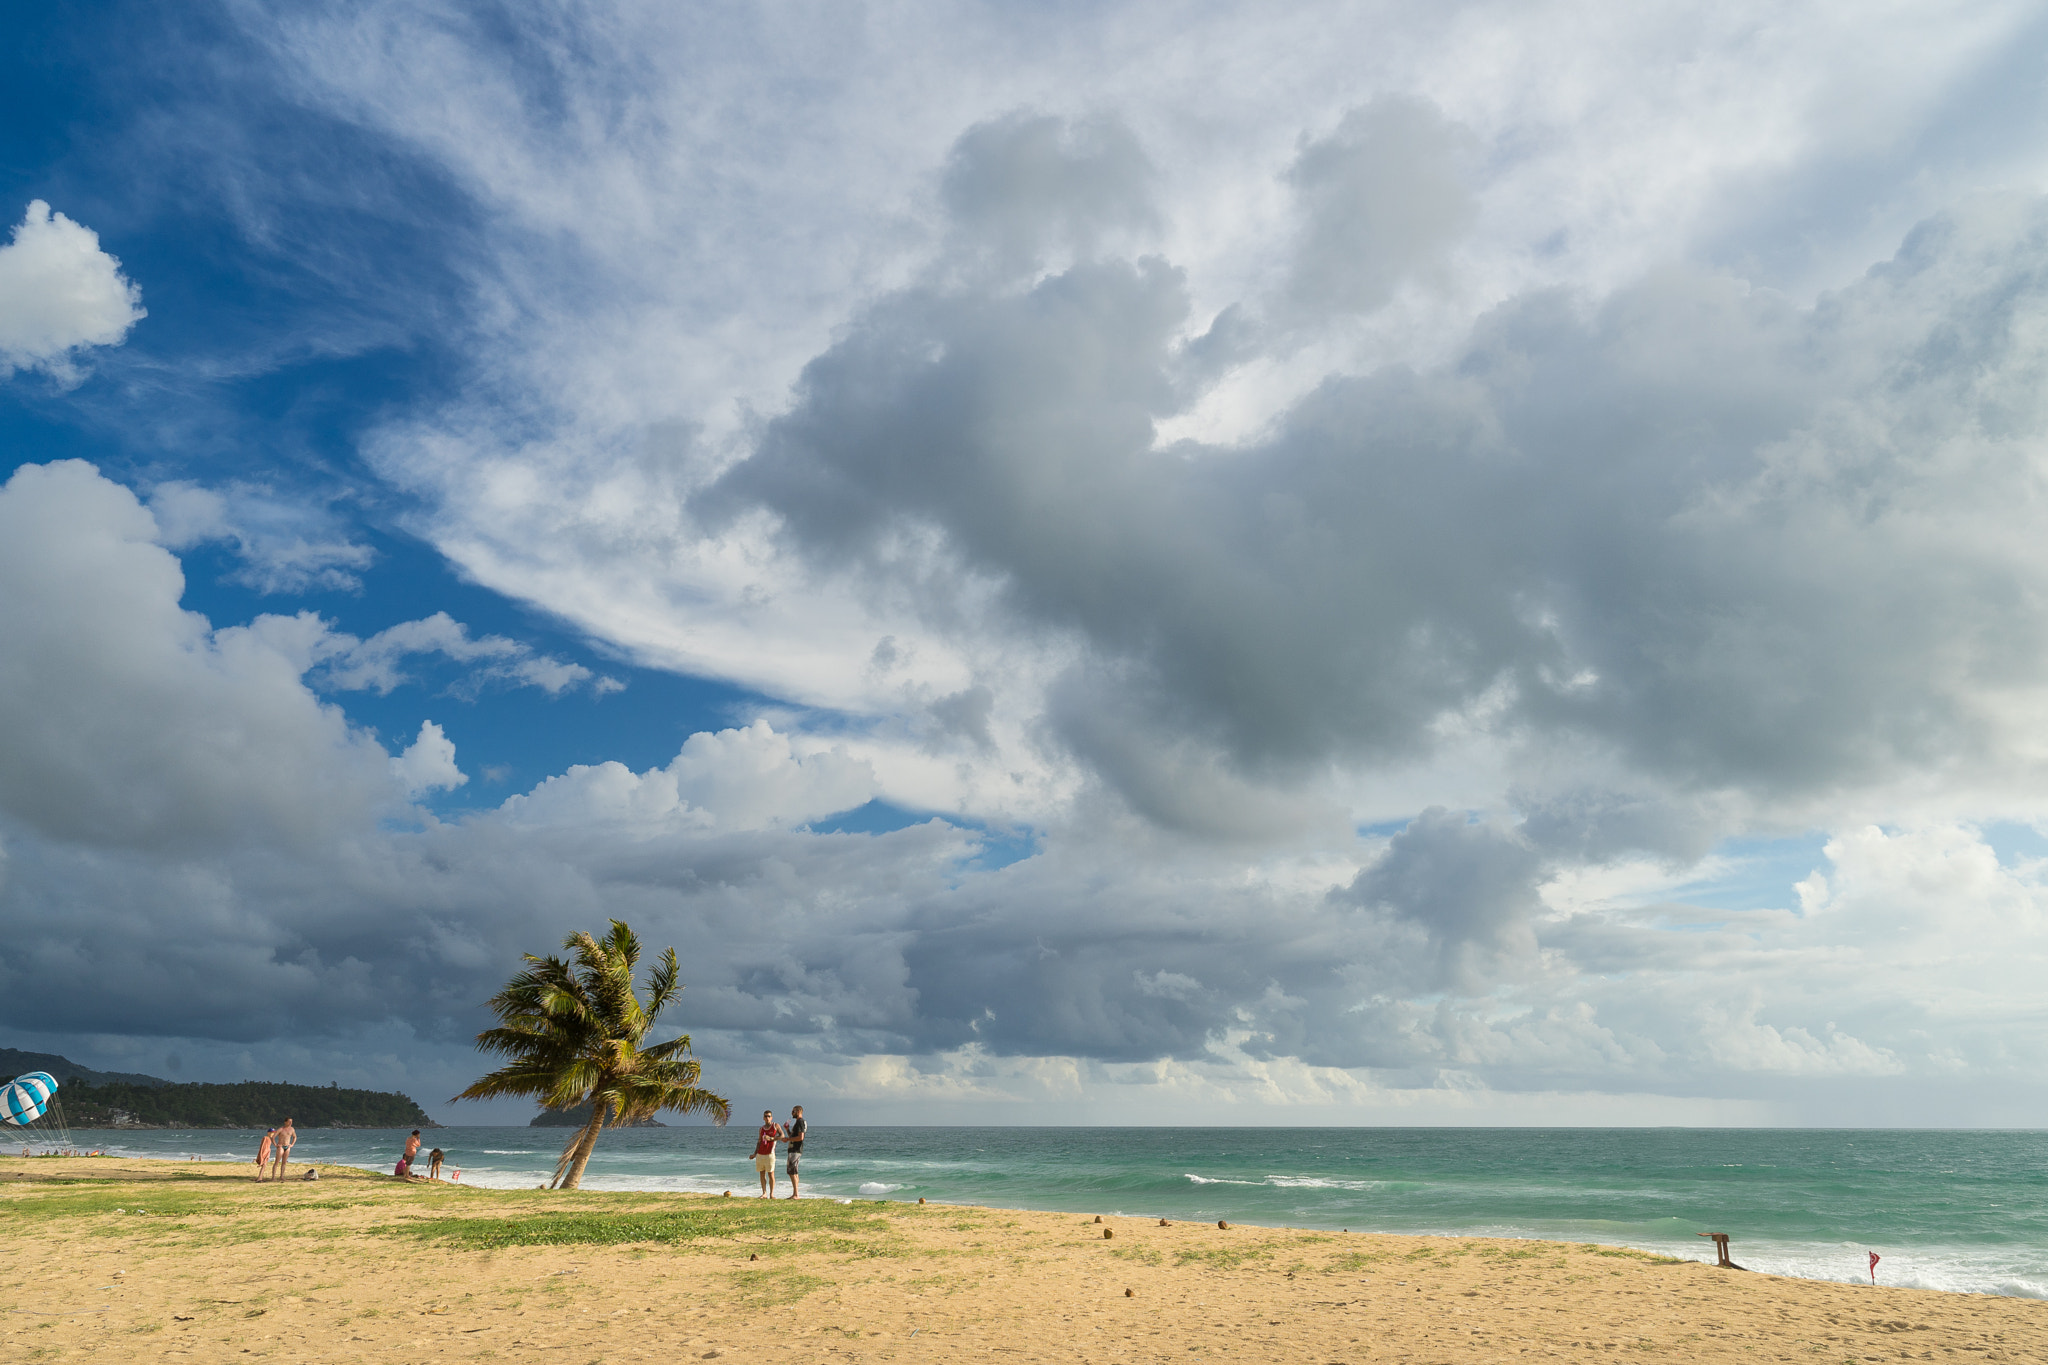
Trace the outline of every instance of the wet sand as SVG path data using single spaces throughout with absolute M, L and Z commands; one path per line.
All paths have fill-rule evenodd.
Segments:
M 1581 1244 L 1326 1233 L 966 1208 L 820 1200 L 779 1203 L 685 1195 L 489 1191 L 325 1167 L 318 1183 L 255 1184 L 252 1164 L 0 1158 L 0 1331 L 14 1360 L 691 1361 L 772 1354 L 778 1361 L 1287 1361 L 1291 1365 L 1551 1359 L 1854 1362 L 1892 1359 L 2048 1362 L 2048 1302 L 1783 1279 Z

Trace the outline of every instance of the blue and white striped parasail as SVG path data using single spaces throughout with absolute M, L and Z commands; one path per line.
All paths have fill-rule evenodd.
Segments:
M 37 1071 L 19 1076 L 0 1090 L 0 1121 L 15 1126 L 25 1125 L 42 1116 L 59 1085 L 48 1073 Z

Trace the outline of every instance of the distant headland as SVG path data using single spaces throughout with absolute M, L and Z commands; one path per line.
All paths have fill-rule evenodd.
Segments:
M 439 1127 L 413 1099 L 401 1093 L 252 1081 L 228 1084 L 182 1083 L 136 1073 L 99 1072 L 60 1056 L 0 1048 L 0 1079 L 38 1069 L 58 1078 L 65 1121 L 74 1128 L 192 1129 L 266 1129 L 290 1115 L 298 1128 L 422 1128 Z

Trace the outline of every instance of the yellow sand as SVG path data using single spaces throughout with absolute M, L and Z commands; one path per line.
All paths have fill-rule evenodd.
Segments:
M 1778 1278 L 1576 1244 L 1333 1234 L 1037 1213 L 875 1203 L 802 1209 L 694 1196 L 499 1192 L 420 1184 L 327 1167 L 319 1183 L 254 1184 L 249 1166 L 79 1159 L 0 1160 L 0 1355 L 11 1360 L 689 1361 L 744 1356 L 777 1361 L 1286 1361 L 1293 1365 L 1542 1359 L 1851 1362 L 1893 1359 L 2048 1362 L 2048 1303 Z M 578 1227 L 678 1227 L 686 1214 L 714 1229 L 694 1241 L 487 1247 L 446 1240 L 450 1229 L 556 1228 L 556 1214 L 584 1215 Z

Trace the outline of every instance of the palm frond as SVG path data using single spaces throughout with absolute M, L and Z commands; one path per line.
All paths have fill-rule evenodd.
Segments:
M 673 947 L 665 949 L 650 978 L 647 998 L 643 1008 L 646 1024 L 651 1027 L 662 1011 L 682 989 L 679 979 L 680 966 Z

